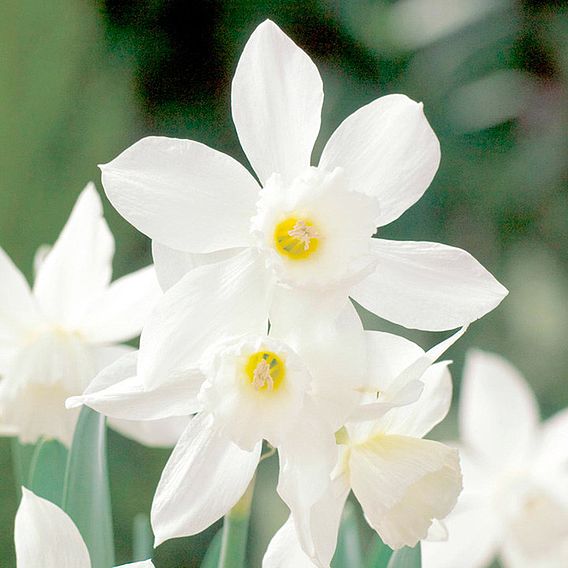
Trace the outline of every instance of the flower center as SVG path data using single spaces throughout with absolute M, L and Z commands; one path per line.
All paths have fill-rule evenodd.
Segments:
M 256 391 L 273 392 L 278 390 L 284 379 L 285 375 L 285 366 L 284 362 L 279 356 L 272 352 L 268 351 L 259 351 L 249 356 L 245 366 L 245 373 L 248 380 Z
M 296 217 L 290 217 L 277 224 L 274 233 L 274 238 L 277 251 L 282 255 L 295 260 L 306 259 L 315 252 L 318 248 L 321 237 L 317 229 L 312 222 L 306 219 L 300 219 Z

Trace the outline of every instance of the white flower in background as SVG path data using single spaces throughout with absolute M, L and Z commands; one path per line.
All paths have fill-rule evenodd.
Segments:
M 338 455 L 332 483 L 324 496 L 313 508 L 311 517 L 314 553 L 307 551 L 293 511 L 288 520 L 271 541 L 263 562 L 263 568 L 310 568 L 314 566 L 328 567 L 335 551 L 340 521 L 345 502 L 351 489 L 360 503 L 367 522 L 392 549 L 415 545 L 426 536 L 434 520 L 444 518 L 454 506 L 461 489 L 461 476 L 458 452 L 442 443 L 421 439 L 447 415 L 451 402 L 452 387 L 450 374 L 447 369 L 448 361 L 432 364 L 465 330 L 461 331 L 426 353 L 410 341 L 387 333 L 368 332 L 371 377 L 369 388 L 379 392 L 379 398 L 391 399 L 401 387 L 421 376 L 423 390 L 418 400 L 405 406 L 393 408 L 377 420 L 348 424 L 337 435 Z
M 56 505 L 36 495 L 22 486 L 22 498 L 16 516 L 14 534 L 17 568 L 91 568 L 91 562 L 87 548 L 76 526 L 68 515 Z M 118 568 L 154 568 L 153 562 L 149 560 L 125 565 Z
M 423 567 L 428 568 L 485 568 L 497 555 L 505 568 L 563 568 L 568 566 L 568 411 L 563 411 L 540 425 L 537 401 L 525 380 L 513 366 L 500 356 L 474 350 L 467 356 L 459 412 L 461 438 L 460 452 L 464 473 L 464 490 L 454 512 L 445 520 L 449 535 L 448 542 L 423 543 Z
M 43 247 L 36 263 L 37 273 L 33 290 L 2 249 L 0 249 L 0 396 L 0 422 L 5 425 L 5 433 L 17 434 L 23 443 L 35 443 L 39 438 L 54 439 L 70 445 L 78 412 L 65 410 L 65 398 L 83 392 L 96 373 L 120 356 L 129 348 L 117 344 L 139 335 L 144 320 L 160 295 L 159 287 L 152 266 L 111 282 L 114 241 L 102 214 L 102 204 L 93 184 L 89 184 L 82 192 L 69 219 L 54 246 L 47 252 Z
M 453 329 L 481 317 L 499 304 L 507 292 L 468 252 L 434 242 L 400 242 L 371 238 L 378 228 L 392 222 L 421 197 L 434 177 L 440 158 L 439 143 L 423 113 L 422 105 L 402 95 L 389 95 L 373 101 L 347 118 L 329 139 L 317 167 L 310 166 L 312 150 L 319 131 L 323 94 L 322 81 L 313 61 L 270 20 L 257 27 L 245 47 L 232 84 L 232 114 L 242 146 L 262 185 L 239 162 L 198 142 L 157 137 L 145 137 L 102 168 L 102 182 L 111 202 L 128 221 L 154 240 L 154 258 L 159 279 L 166 288 L 177 281 L 187 269 L 241 252 L 241 271 L 247 270 L 259 273 L 270 267 L 270 279 L 258 278 L 257 287 L 245 288 L 243 281 L 234 280 L 242 294 L 265 295 L 259 286 L 271 286 L 275 283 L 311 290 L 317 295 L 339 287 L 373 313 L 407 327 L 435 330 Z M 242 252 L 244 248 L 255 252 L 254 263 Z

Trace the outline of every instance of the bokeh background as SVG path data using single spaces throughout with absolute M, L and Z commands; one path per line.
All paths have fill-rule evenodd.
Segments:
M 143 136 L 156 134 L 197 139 L 246 162 L 230 118 L 230 82 L 241 51 L 250 33 L 265 17 L 275 20 L 315 61 L 323 77 L 326 97 L 316 159 L 326 139 L 344 117 L 380 95 L 401 92 L 424 102 L 425 111 L 441 141 L 443 156 L 439 173 L 423 199 L 395 223 L 380 232 L 387 238 L 440 241 L 469 250 L 511 290 L 502 306 L 474 326 L 452 351 L 457 400 L 464 354 L 471 345 L 504 354 L 518 366 L 535 389 L 545 418 L 568 404 L 568 197 L 567 193 L 568 115 L 568 11 L 564 2 L 495 0 L 110 0 L 3 0 L 0 4 L 0 244 L 31 279 L 33 254 L 38 245 L 54 242 L 80 190 L 89 179 L 100 185 L 97 167 Z M 131 560 L 133 517 L 149 510 L 152 494 L 168 451 L 144 448 L 113 433 L 109 442 L 117 558 L 120 563 Z M 274 458 L 262 463 L 255 501 L 250 540 L 250 566 L 259 566 L 263 548 L 287 513 L 274 493 L 277 465 Z M 12 532 L 16 503 L 8 440 L 0 440 L 0 566 L 13 567 Z M 115 272 L 118 276 L 150 262 L 149 244 L 106 203 L 107 217 L 117 240 Z M 200 536 L 166 543 L 155 554 L 157 568 L 197 567 L 217 526 Z M 444 438 L 456 436 L 455 410 L 434 435 Z M 440 338 L 402 329 L 402 333 L 428 347 Z M 362 314 L 368 329 L 395 329 L 372 315 Z

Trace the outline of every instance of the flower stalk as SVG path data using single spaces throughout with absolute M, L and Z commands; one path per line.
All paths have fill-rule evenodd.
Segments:
M 255 477 L 253 477 L 245 493 L 224 518 L 223 530 L 219 568 L 243 568 L 245 564 L 246 550 L 251 508 L 254 490 L 255 481 Z

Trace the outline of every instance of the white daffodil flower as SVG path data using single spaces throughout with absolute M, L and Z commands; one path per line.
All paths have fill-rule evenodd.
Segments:
M 363 395 L 367 358 L 364 332 L 354 309 L 348 301 L 338 314 L 326 311 L 328 303 L 303 326 L 298 326 L 295 318 L 275 318 L 268 337 L 266 314 L 268 295 L 263 296 L 239 298 L 239 289 L 217 276 L 225 273 L 241 280 L 239 258 L 234 258 L 192 270 L 160 300 L 144 328 L 138 356 L 129 354 L 101 373 L 83 396 L 68 400 L 70 408 L 84 403 L 110 417 L 134 420 L 186 416 L 197 413 L 178 442 L 162 475 L 153 504 L 152 521 L 157 544 L 171 538 L 201 532 L 225 514 L 239 500 L 252 478 L 259 462 L 263 439 L 278 449 L 281 467 L 278 491 L 296 515 L 298 522 L 309 526 L 309 508 L 322 494 L 329 482 L 335 459 L 335 431 L 357 407 Z M 257 278 L 257 273 L 245 271 L 244 278 Z M 317 397 L 324 387 L 329 391 L 325 396 Z
M 91 563 L 87 547 L 76 526 L 68 515 L 56 505 L 36 495 L 22 486 L 22 499 L 16 515 L 14 535 L 17 564 L 17 568 L 91 568 Z M 149 560 L 127 564 L 117 568 L 154 568 L 152 561 Z
M 439 143 L 423 113 L 422 105 L 402 95 L 384 96 L 356 111 L 340 125 L 327 143 L 317 167 L 310 166 L 312 150 L 320 128 L 323 88 L 319 72 L 310 58 L 270 20 L 257 27 L 244 48 L 232 85 L 232 115 L 241 144 L 262 185 L 236 160 L 195 141 L 155 137 L 143 138 L 102 168 L 102 182 L 112 204 L 130 222 L 153 240 L 154 258 L 159 278 L 166 289 L 190 268 L 240 253 L 240 272 L 247 270 L 259 275 L 269 267 L 270 278 L 256 277 L 256 287 L 245 287 L 246 278 L 234 281 L 241 295 L 264 296 L 260 287 L 277 283 L 309 290 L 316 296 L 339 287 L 375 314 L 406 327 L 433 330 L 453 329 L 477 319 L 497 306 L 508 292 L 473 257 L 463 250 L 431 242 L 400 242 L 371 238 L 377 229 L 395 220 L 422 196 L 435 175 L 440 159 Z
M 360 503 L 367 521 L 385 543 L 394 549 L 413 545 L 427 536 L 434 520 L 444 518 L 454 506 L 461 489 L 461 473 L 457 451 L 438 442 L 421 439 L 446 416 L 451 402 L 452 386 L 447 362 L 433 363 L 465 330 L 461 331 L 426 353 L 410 341 L 386 333 L 368 332 L 368 340 L 375 348 L 370 350 L 372 375 L 369 385 L 379 392 L 379 398 L 393 399 L 405 384 L 419 377 L 423 387 L 419 399 L 407 405 L 393 408 L 376 420 L 347 424 L 337 435 L 337 465 L 325 495 L 314 506 L 311 512 L 312 553 L 307 548 L 303 532 L 299 527 L 293 511 L 289 519 L 276 534 L 270 544 L 263 562 L 263 568 L 298 568 L 329 567 L 335 550 L 340 521 L 345 502 L 351 489 Z
M 144 320 L 161 294 L 152 266 L 148 267 L 121 278 L 111 284 L 112 262 L 114 242 L 103 216 L 101 201 L 93 184 L 89 184 L 82 192 L 61 234 L 51 249 L 42 249 L 36 263 L 37 272 L 33 291 L 6 254 L 0 249 L 0 398 L 0 420 L 3 434 L 17 435 L 23 443 L 35 443 L 40 437 L 58 440 L 70 446 L 78 412 L 65 410 L 65 398 L 82 392 L 98 372 L 130 348 L 118 344 L 139 335 Z
M 394 407 L 418 400 L 424 386 L 420 379 L 430 365 L 466 330 L 460 331 L 427 353 L 410 343 L 385 333 L 364 332 L 354 309 L 348 301 L 339 313 L 334 312 L 336 304 L 322 297 L 319 309 L 302 322 L 302 294 L 298 294 L 297 312 L 276 313 L 267 337 L 265 312 L 268 296 L 243 302 L 238 289 L 217 275 L 230 274 L 239 279 L 239 259 L 235 258 L 193 269 L 161 299 L 142 332 L 140 354 L 126 356 L 99 374 L 84 396 L 69 399 L 69 407 L 85 404 L 111 417 L 133 420 L 154 419 L 198 413 L 180 439 L 164 471 L 154 501 L 152 519 L 157 544 L 170 538 L 199 533 L 225 514 L 242 496 L 260 460 L 261 442 L 266 440 L 278 449 L 281 467 L 278 491 L 292 512 L 304 547 L 312 557 L 317 554 L 312 534 L 318 525 L 311 521 L 312 507 L 329 486 L 338 451 L 334 434 L 348 420 L 356 433 L 361 427 L 356 422 L 385 419 Z M 210 294 L 198 296 L 206 288 Z M 192 310 L 181 309 L 188 303 Z
M 425 370 L 464 330 L 426 354 L 417 347 L 407 358 L 394 357 L 398 343 L 387 334 L 365 333 L 349 300 L 337 314 L 336 303 L 325 298 L 308 319 L 302 313 L 302 294 L 298 292 L 297 312 L 275 313 L 268 337 L 265 315 L 269 295 L 239 298 L 239 289 L 218 274 L 241 278 L 239 258 L 233 257 L 219 263 L 203 266 L 189 272 L 161 298 L 144 328 L 138 356 L 131 353 L 100 373 L 83 396 L 70 398 L 68 406 L 87 405 L 110 417 L 133 420 L 152 419 L 196 414 L 178 442 L 163 473 L 153 504 L 152 519 L 157 545 L 166 539 L 199 533 L 225 514 L 242 496 L 258 465 L 263 439 L 278 449 L 281 467 L 278 492 L 292 510 L 305 547 L 313 554 L 311 508 L 328 487 L 337 457 L 336 431 L 346 422 L 379 418 L 394 407 L 417 400 L 423 387 L 419 380 Z M 383 366 L 389 361 L 388 377 L 394 378 L 388 389 L 375 380 L 374 366 Z M 257 273 L 246 271 L 245 278 L 258 278 Z
M 464 473 L 464 490 L 455 510 L 445 521 L 449 535 L 448 542 L 429 542 L 423 544 L 423 567 L 428 568 L 485 568 L 497 555 L 505 568 L 562 568 L 568 565 L 568 411 L 564 410 L 540 425 L 538 404 L 527 382 L 512 365 L 500 356 L 480 351 L 473 351 L 467 356 L 459 411 L 461 442 L 459 446 Z

